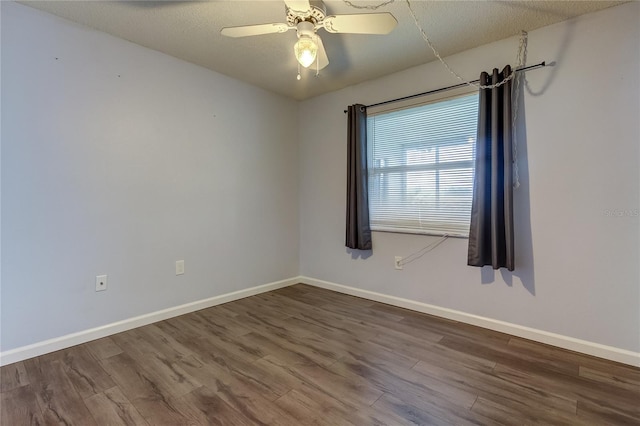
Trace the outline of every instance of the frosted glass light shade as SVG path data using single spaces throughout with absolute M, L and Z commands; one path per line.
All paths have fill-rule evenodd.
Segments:
M 308 68 L 315 61 L 317 53 L 318 47 L 316 43 L 308 36 L 301 36 L 294 46 L 295 57 L 298 61 L 303 67 Z

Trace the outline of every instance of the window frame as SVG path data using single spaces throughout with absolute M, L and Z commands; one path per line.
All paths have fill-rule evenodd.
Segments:
M 473 184 L 475 169 L 475 135 L 473 141 L 473 146 L 470 160 L 462 160 L 430 164 L 417 164 L 408 168 L 405 161 L 405 165 L 386 167 L 373 167 L 373 146 L 368 133 L 367 140 L 367 151 L 369 167 L 368 177 L 370 182 L 373 175 L 378 175 L 384 184 L 388 185 L 389 173 L 400 172 L 402 176 L 403 197 L 407 197 L 407 173 L 425 171 L 435 171 L 438 176 L 442 170 L 470 170 L 472 186 L 470 191 L 473 191 Z M 470 86 L 466 86 L 444 92 L 440 92 L 391 104 L 374 107 L 368 109 L 367 125 L 369 130 L 369 118 L 393 112 L 443 102 L 452 99 L 476 95 L 476 99 L 479 94 L 477 88 Z M 404 234 L 414 234 L 436 236 L 445 236 L 469 239 L 469 229 L 464 232 L 446 232 L 436 226 L 429 226 L 427 230 L 416 227 L 406 227 L 376 224 L 371 223 L 371 231 L 376 232 L 386 232 Z M 452 223 L 451 221 L 429 219 L 432 225 Z M 404 145 L 401 154 L 406 157 L 406 152 L 411 148 Z M 436 194 L 440 194 L 440 182 L 436 180 Z M 369 203 L 371 212 L 371 182 L 368 186 L 370 199 Z M 446 143 L 434 145 L 439 151 Z M 417 221 L 408 221 L 404 224 L 409 226 L 413 223 L 421 223 Z M 413 146 L 420 146 L 417 142 Z M 381 168 L 385 171 L 380 172 Z

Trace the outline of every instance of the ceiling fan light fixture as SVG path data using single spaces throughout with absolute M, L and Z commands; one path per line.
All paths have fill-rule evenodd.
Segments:
M 298 40 L 294 46 L 294 50 L 295 56 L 298 61 L 303 67 L 308 68 L 312 64 L 313 64 L 316 58 L 318 50 L 318 46 L 316 42 L 310 37 L 305 35 L 301 35 Z

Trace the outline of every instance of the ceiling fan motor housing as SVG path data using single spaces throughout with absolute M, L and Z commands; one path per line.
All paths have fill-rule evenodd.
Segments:
M 292 27 L 297 27 L 300 22 L 311 22 L 314 26 L 318 23 L 323 21 L 326 16 L 326 7 L 322 1 L 314 0 L 309 1 L 311 8 L 306 11 L 296 11 L 286 6 L 286 20 L 288 25 Z

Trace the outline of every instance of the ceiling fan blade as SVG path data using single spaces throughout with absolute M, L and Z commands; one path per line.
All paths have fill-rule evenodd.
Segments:
M 288 8 L 294 11 L 303 13 L 308 11 L 312 8 L 308 0 L 284 0 L 285 3 Z
M 273 23 L 269 24 L 265 24 L 230 27 L 221 28 L 221 34 L 230 37 L 242 37 L 276 33 L 283 33 L 294 28 L 282 23 Z
M 387 12 L 382 13 L 360 14 L 328 16 L 324 19 L 323 24 L 324 28 L 329 32 L 334 33 L 373 34 L 387 34 L 395 28 L 397 21 L 393 15 Z
M 325 48 L 324 47 L 322 41 L 320 37 L 316 35 L 316 44 L 318 45 L 317 58 L 318 63 L 317 66 L 317 70 L 322 69 L 326 67 L 329 63 Z

